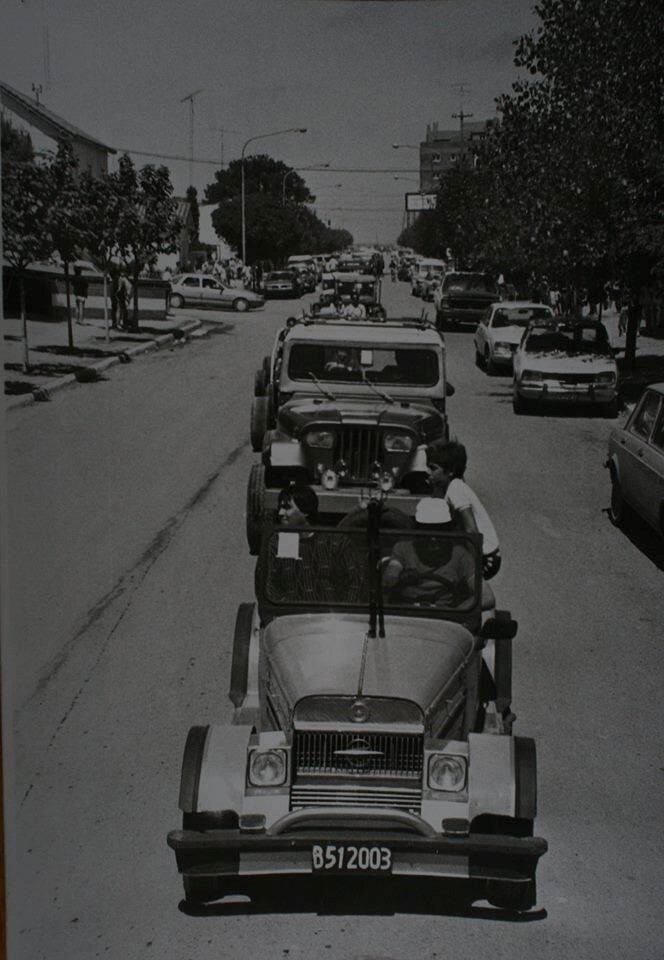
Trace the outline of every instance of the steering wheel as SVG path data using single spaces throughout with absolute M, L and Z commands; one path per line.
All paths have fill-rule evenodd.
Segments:
M 424 582 L 433 582 L 441 585 L 437 590 L 419 599 L 417 603 L 422 606 L 435 606 L 438 600 L 446 594 L 451 594 L 450 605 L 455 605 L 460 603 L 470 595 L 467 585 L 464 581 L 454 582 L 440 575 L 427 571 L 406 570 L 402 572 L 396 585 L 397 591 L 407 586 L 412 586 Z

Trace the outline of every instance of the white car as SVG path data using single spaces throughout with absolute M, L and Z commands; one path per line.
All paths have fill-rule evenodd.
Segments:
M 483 369 L 490 377 L 501 368 L 507 371 L 511 371 L 513 355 L 522 338 L 525 329 L 531 320 L 554 318 L 554 313 L 550 307 L 538 303 L 522 301 L 505 301 L 492 304 L 485 313 L 474 334 L 475 361 L 477 366 Z
M 587 318 L 556 317 L 551 319 L 531 321 L 523 335 L 521 342 L 513 357 L 513 410 L 520 415 L 537 404 L 549 403 L 601 405 L 608 416 L 616 417 L 619 409 L 617 366 L 606 329 L 600 321 Z
M 445 261 L 436 259 L 419 259 L 413 266 L 411 277 L 411 294 L 415 296 L 422 296 L 425 288 L 430 285 L 427 281 L 435 278 L 440 280 L 444 277 L 446 270 L 446 266 Z

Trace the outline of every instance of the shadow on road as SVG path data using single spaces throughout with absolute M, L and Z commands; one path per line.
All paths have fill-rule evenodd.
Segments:
M 230 897 L 207 904 L 196 904 L 181 900 L 179 910 L 189 916 L 224 917 L 251 914 L 278 914 L 311 913 L 321 916 L 391 916 L 399 914 L 463 917 L 481 920 L 521 923 L 529 923 L 545 919 L 548 914 L 543 907 L 520 914 L 497 909 L 488 905 L 474 906 L 474 901 L 481 899 L 481 894 L 463 887 L 456 881 L 444 881 L 392 880 L 385 883 L 375 882 L 369 888 L 365 882 L 343 880 L 336 883 L 329 879 L 313 886 L 310 878 L 279 879 L 279 883 L 262 879 L 242 882 L 247 895 Z
M 602 510 L 607 517 L 610 523 L 621 533 L 651 562 L 660 570 L 664 572 L 664 539 L 658 536 L 654 530 L 640 517 L 631 511 L 623 523 L 619 526 L 612 522 L 610 518 L 609 507 Z

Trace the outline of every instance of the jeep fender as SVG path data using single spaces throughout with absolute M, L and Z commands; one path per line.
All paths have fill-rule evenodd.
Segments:
M 270 466 L 275 467 L 296 467 L 306 469 L 307 465 L 302 447 L 299 442 L 292 440 L 285 441 L 277 440 L 273 440 L 270 445 L 269 450 Z
M 427 446 L 424 444 L 418 447 L 414 455 L 412 462 L 408 467 L 409 472 L 429 474 L 427 462 Z
M 469 755 L 469 821 L 482 814 L 490 814 L 511 817 L 516 816 L 516 791 L 514 737 L 492 734 L 468 733 Z
M 198 778 L 195 800 L 195 809 L 187 812 L 205 812 L 242 811 L 245 783 L 248 745 L 253 729 L 250 725 L 212 725 L 207 728 L 207 734 L 200 750 Z

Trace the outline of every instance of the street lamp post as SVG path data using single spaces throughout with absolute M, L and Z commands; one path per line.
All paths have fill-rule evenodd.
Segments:
M 320 163 L 305 167 L 288 170 L 284 175 L 282 179 L 282 206 L 285 206 L 286 202 L 286 184 L 288 177 L 295 173 L 300 171 L 319 170 L 329 168 L 330 164 L 328 163 Z
M 306 133 L 308 128 L 287 128 L 287 129 L 275 131 L 269 133 L 258 135 L 248 139 L 243 145 L 241 153 L 241 225 L 242 247 L 242 261 L 246 266 L 246 222 L 245 199 L 245 173 L 244 164 L 246 147 L 251 143 L 257 140 L 293 132 L 302 133 Z

